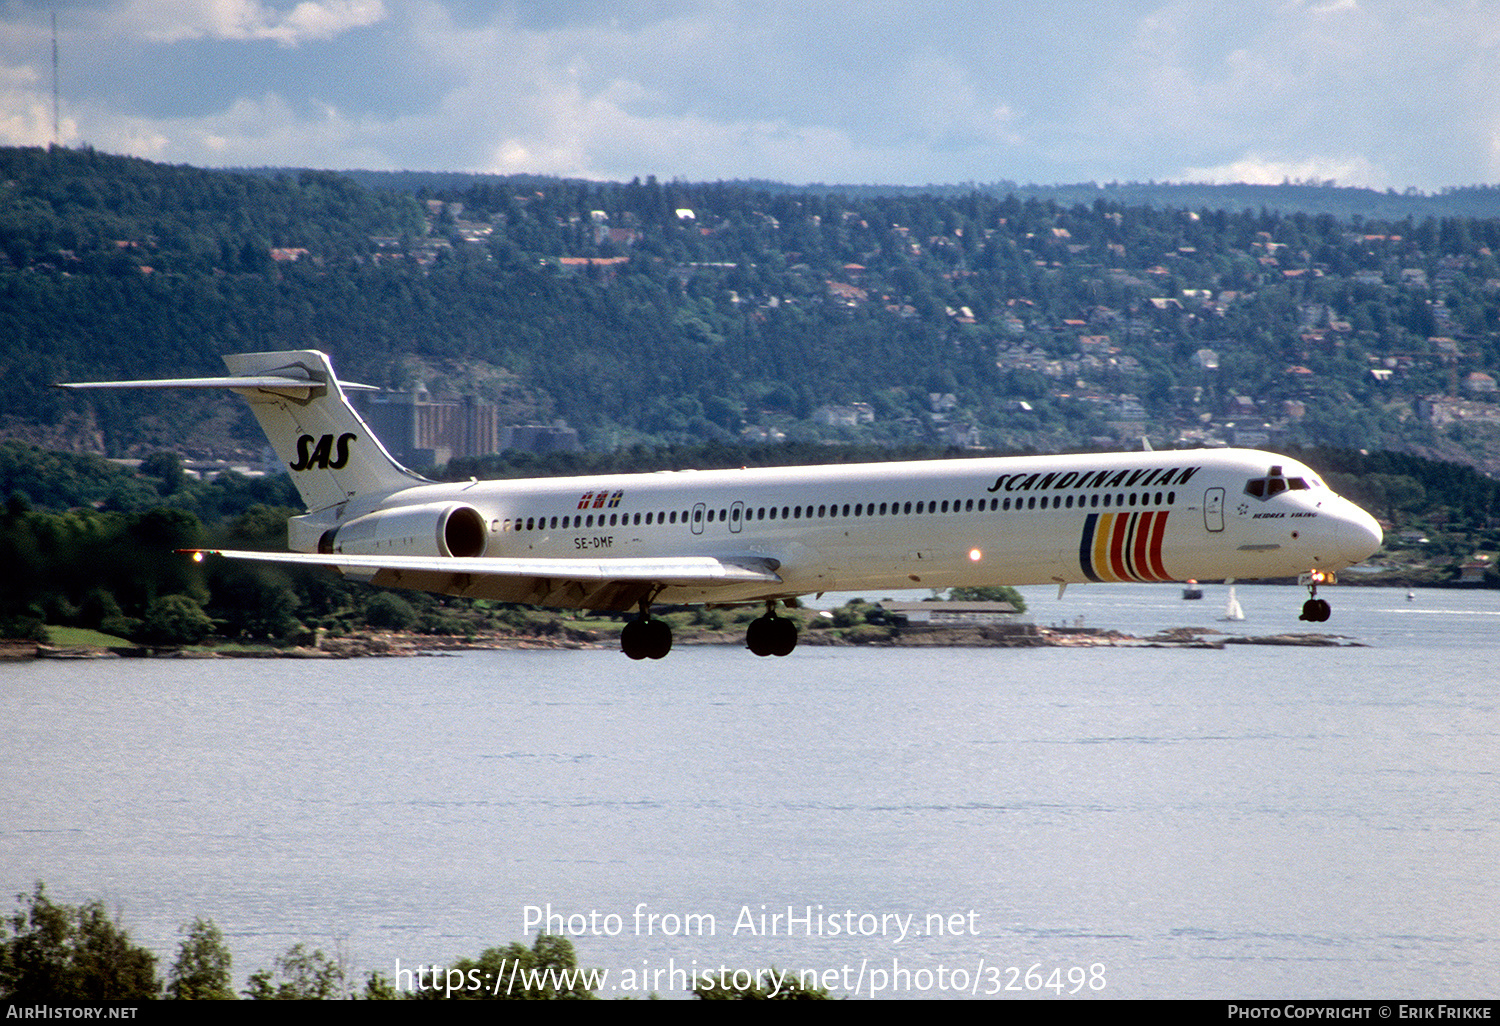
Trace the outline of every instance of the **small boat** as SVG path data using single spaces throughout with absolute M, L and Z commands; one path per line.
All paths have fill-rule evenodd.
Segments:
M 1224 613 L 1219 619 L 1226 621 L 1239 621 L 1245 619 L 1245 615 L 1236 595 L 1235 589 L 1231 585 Z
M 1190 579 L 1184 583 L 1182 591 L 1182 598 L 1185 600 L 1194 600 L 1203 598 L 1203 591 L 1196 580 Z

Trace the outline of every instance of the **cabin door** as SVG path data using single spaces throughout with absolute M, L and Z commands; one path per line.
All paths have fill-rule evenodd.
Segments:
M 733 533 L 740 533 L 742 525 L 744 510 L 744 502 L 735 502 L 732 506 L 730 512 L 730 531 Z
M 1224 528 L 1223 510 L 1225 493 L 1224 489 L 1219 487 L 1208 488 L 1204 497 L 1204 520 L 1206 530 L 1210 532 L 1222 532 Z

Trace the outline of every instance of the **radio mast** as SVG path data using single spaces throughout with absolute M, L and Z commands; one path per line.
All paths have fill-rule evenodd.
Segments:
M 52 84 L 53 114 L 52 133 L 54 146 L 60 144 L 59 115 L 60 104 L 59 93 L 59 63 L 57 33 L 57 16 L 54 10 L 51 15 L 52 39 Z

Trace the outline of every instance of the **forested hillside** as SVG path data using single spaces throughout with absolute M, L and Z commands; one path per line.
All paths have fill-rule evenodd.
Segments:
M 642 442 L 801 440 L 1054 449 L 1139 443 L 1313 445 L 1402 450 L 1499 466 L 1500 220 L 1458 216 L 1410 218 L 1131 206 L 1104 198 L 1070 205 L 983 192 L 838 194 L 736 184 L 604 183 L 466 176 L 410 179 L 403 193 L 322 171 L 273 176 L 165 166 L 83 150 L 0 149 L 0 431 L 60 448 L 144 454 L 162 447 L 199 455 L 261 445 L 233 400 L 195 396 L 168 404 L 129 395 L 83 400 L 43 387 L 56 380 L 218 372 L 220 353 L 301 346 L 328 350 L 345 376 L 375 384 L 475 392 L 502 403 L 516 423 L 564 417 L 594 450 Z

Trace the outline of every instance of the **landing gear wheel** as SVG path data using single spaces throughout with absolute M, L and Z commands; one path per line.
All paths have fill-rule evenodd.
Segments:
M 665 657 L 671 650 L 673 639 L 670 626 L 666 621 L 657 619 L 646 620 L 646 641 L 647 657 L 653 659 L 660 659 Z
M 795 649 L 798 638 L 797 626 L 793 620 L 776 616 L 773 610 L 752 621 L 747 628 L 746 643 L 751 652 L 758 656 L 786 656 Z
M 762 616 L 751 621 L 747 628 L 746 641 L 747 646 L 754 655 L 761 657 L 771 656 L 772 652 L 769 635 L 770 631 L 769 626 L 771 622 L 770 617 Z
M 644 616 L 625 624 L 620 637 L 622 650 L 630 659 L 638 660 L 647 658 L 660 659 L 667 655 L 672 646 L 672 635 L 670 625 L 665 621 Z
M 1309 622 L 1326 622 L 1331 614 L 1331 607 L 1326 600 L 1311 598 L 1304 603 L 1300 619 Z

